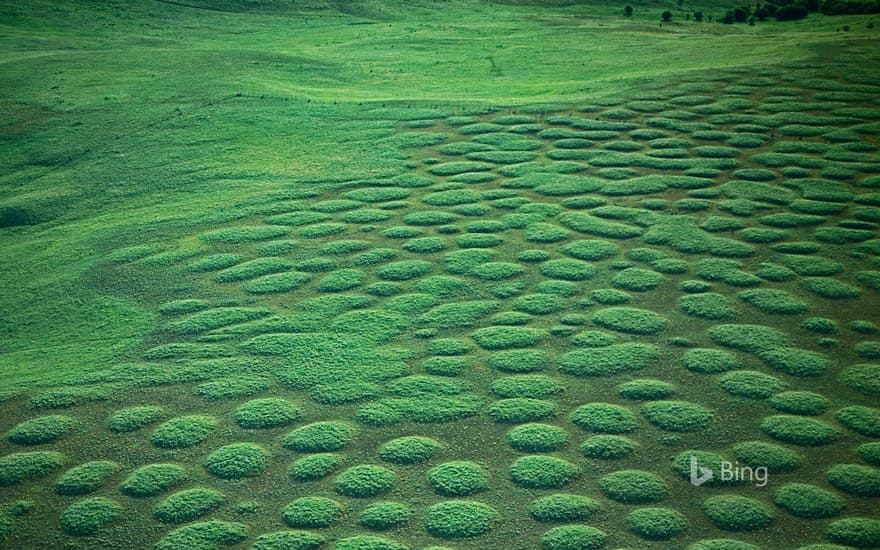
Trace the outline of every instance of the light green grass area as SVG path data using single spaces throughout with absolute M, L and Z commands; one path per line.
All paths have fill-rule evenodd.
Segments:
M 723 24 L 724 0 L 637 2 L 630 18 L 619 5 L 572 1 L 134 0 L 122 3 L 34 0 L 0 7 L 0 285 L 0 548 L 243 548 L 436 549 L 537 548 L 742 549 L 880 547 L 876 500 L 880 494 L 880 335 L 880 40 L 880 15 L 810 16 L 800 21 Z M 769 472 L 765 483 L 720 477 L 724 460 Z M 691 456 L 716 476 L 698 488 L 690 484 Z

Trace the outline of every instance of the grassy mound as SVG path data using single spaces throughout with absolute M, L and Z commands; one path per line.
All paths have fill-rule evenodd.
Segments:
M 157 505 L 154 510 L 154 514 L 158 520 L 164 523 L 185 523 L 196 519 L 220 507 L 225 502 L 225 496 L 219 491 L 204 487 L 197 487 L 172 494 Z
M 819 519 L 833 517 L 839 514 L 843 509 L 846 503 L 839 495 L 812 485 L 800 483 L 787 483 L 775 491 L 773 496 L 774 502 L 777 506 L 800 518 L 809 519 Z
M 728 393 L 735 396 L 756 399 L 766 399 L 783 390 L 785 386 L 784 382 L 777 378 L 758 371 L 746 370 L 737 370 L 725 373 L 719 379 L 720 386 Z
M 772 522 L 774 515 L 771 509 L 761 502 L 751 498 L 734 495 L 718 495 L 706 499 L 703 503 L 702 508 L 709 521 L 719 528 L 724 530 L 737 532 L 758 530 L 766 527 Z
M 509 474 L 511 480 L 521 487 L 533 489 L 557 489 L 576 479 L 581 474 L 581 469 L 573 463 L 556 457 L 539 455 L 530 455 L 516 459 L 510 467 Z
M 669 320 L 653 311 L 629 307 L 613 307 L 601 310 L 595 313 L 592 318 L 593 322 L 605 328 L 631 334 L 644 335 L 654 334 L 666 328 L 669 324 Z
M 709 292 L 685 295 L 680 297 L 678 303 L 679 307 L 687 314 L 699 318 L 711 320 L 726 320 L 735 316 L 737 312 L 731 305 L 730 299 L 720 294 Z
M 544 550 L 594 550 L 604 547 L 608 535 L 603 531 L 594 527 L 583 525 L 566 525 L 553 528 L 545 532 L 541 537 L 541 545 Z
M 845 368 L 841 374 L 840 379 L 846 385 L 866 395 L 873 396 L 880 396 L 880 364 L 872 364 L 867 363 L 853 365 Z
M 544 375 L 530 374 L 520 375 L 508 376 L 497 379 L 492 383 L 490 388 L 492 392 L 501 397 L 510 398 L 521 397 L 538 399 L 557 394 L 563 391 L 564 388 L 558 380 Z
M 626 458 L 630 455 L 637 449 L 638 445 L 635 441 L 623 436 L 613 435 L 596 435 L 585 440 L 580 447 L 581 452 L 588 458 L 607 460 Z
M 488 486 L 488 473 L 482 466 L 470 461 L 454 461 L 441 464 L 428 471 L 427 476 L 428 483 L 434 491 L 443 496 L 459 497 L 469 495 L 486 490 Z
M 593 278 L 598 272 L 597 268 L 591 264 L 582 260 L 572 259 L 557 259 L 555 260 L 549 260 L 540 264 L 539 271 L 542 275 L 552 279 L 558 279 L 568 281 L 581 281 Z
M 199 239 L 206 243 L 217 244 L 239 244 L 254 241 L 258 241 L 272 239 L 287 235 L 287 229 L 283 227 L 263 226 L 237 226 L 210 231 L 199 235 Z
M 469 538 L 481 535 L 491 530 L 494 526 L 498 518 L 498 512 L 490 506 L 479 502 L 463 500 L 452 500 L 443 502 L 433 505 L 427 509 L 424 515 L 424 526 L 431 535 L 442 538 L 451 539 Z
M 606 403 L 590 403 L 577 408 L 570 416 L 570 420 L 579 427 L 585 430 L 604 433 L 615 434 L 628 433 L 636 430 L 638 426 L 635 415 L 628 408 L 618 405 Z
M 13 427 L 6 435 L 6 439 L 11 442 L 22 445 L 32 445 L 46 443 L 53 441 L 61 437 L 66 433 L 73 423 L 73 419 L 67 416 L 61 415 L 50 415 L 27 420 L 20 423 Z
M 421 436 L 405 436 L 387 442 L 380 447 L 380 455 L 383 460 L 397 464 L 411 464 L 428 461 L 447 446 L 433 438 Z
M 336 550 L 408 550 L 408 546 L 383 537 L 368 535 L 354 535 L 356 536 L 346 537 L 338 540 L 333 548 Z
M 803 446 L 818 446 L 830 444 L 838 438 L 839 434 L 837 430 L 824 422 L 798 416 L 782 415 L 773 415 L 765 418 L 761 423 L 761 429 L 767 434 L 777 440 Z
M 345 470 L 334 479 L 334 488 L 340 495 L 359 498 L 368 498 L 388 492 L 393 486 L 397 476 L 393 471 L 378 465 L 358 465 Z
M 102 497 L 96 497 L 75 502 L 62 512 L 60 516 L 60 525 L 65 533 L 76 536 L 91 535 L 96 533 L 116 520 L 121 514 L 123 509 L 120 504 L 110 499 Z
M 752 467 L 765 467 L 769 473 L 783 473 L 791 471 L 799 467 L 804 462 L 804 457 L 791 449 L 772 443 L 760 441 L 747 441 L 734 445 L 731 452 L 739 462 Z
M 525 295 L 516 299 L 513 304 L 513 309 L 519 311 L 534 315 L 544 315 L 557 312 L 566 308 L 566 302 L 564 298 L 555 294 L 540 293 L 542 294 L 535 294 Z
M 534 346 L 543 340 L 548 335 L 545 331 L 538 329 L 522 327 L 502 326 L 480 328 L 472 333 L 472 337 L 479 346 L 489 351 L 512 348 L 525 348 Z
M 880 470 L 872 467 L 856 464 L 838 464 L 829 469 L 826 473 L 826 477 L 831 485 L 850 494 L 863 497 L 875 497 L 880 496 Z
M 663 274 L 650 270 L 634 267 L 630 267 L 619 272 L 612 277 L 611 282 L 613 286 L 626 290 L 643 292 L 657 288 L 666 278 Z
M 218 378 L 211 381 L 200 384 L 196 387 L 194 393 L 210 401 L 215 401 L 227 399 L 233 399 L 250 396 L 264 391 L 270 387 L 270 383 L 268 379 L 258 376 L 236 376 L 227 378 Z
M 298 288 L 311 280 L 312 276 L 306 273 L 296 272 L 285 272 L 266 275 L 252 279 L 244 283 L 241 288 L 246 292 L 253 294 L 269 294 L 274 293 L 287 292 Z
M 165 492 L 185 481 L 187 477 L 187 471 L 179 465 L 166 463 L 158 463 L 144 466 L 137 469 L 128 476 L 121 484 L 121 491 L 128 495 L 135 497 L 151 497 Z
M 116 462 L 108 461 L 91 461 L 72 468 L 63 474 L 55 483 L 55 492 L 62 495 L 81 495 L 91 493 L 99 488 L 114 474 L 119 471 L 120 467 Z
M 545 400 L 530 398 L 510 398 L 495 401 L 486 411 L 487 415 L 496 422 L 509 423 L 515 423 L 532 422 L 545 419 L 554 415 L 558 412 L 555 402 Z
M 590 292 L 590 298 L 597 303 L 604 305 L 619 305 L 631 301 L 631 297 L 628 293 L 614 289 L 595 289 Z
M 664 399 L 673 395 L 675 391 L 674 384 L 660 380 L 650 379 L 634 379 L 617 386 L 618 393 L 622 398 L 633 400 L 655 400 Z
M 654 507 L 637 509 L 627 515 L 626 522 L 627 528 L 644 539 L 658 541 L 665 541 L 675 537 L 684 532 L 688 525 L 686 517 L 678 511 L 667 508 Z
M 380 531 L 388 530 L 402 527 L 407 524 L 413 513 L 408 506 L 404 504 L 396 502 L 379 502 L 370 505 L 361 512 L 357 523 L 369 529 Z
M 774 314 L 788 315 L 801 313 L 807 310 L 809 305 L 805 302 L 796 298 L 787 292 L 782 290 L 763 288 L 757 288 L 739 292 L 738 297 L 764 312 Z
M 216 550 L 224 546 L 230 546 L 238 543 L 247 538 L 248 533 L 247 526 L 243 523 L 213 520 L 185 525 L 168 533 L 156 544 L 155 550 L 185 550 L 195 548 L 210 550 Z
M 249 401 L 239 406 L 233 413 L 234 420 L 243 428 L 254 429 L 270 428 L 287 425 L 301 418 L 303 411 L 301 407 L 287 400 L 280 398 L 264 398 Z
M 807 391 L 784 391 L 770 397 L 767 403 L 772 407 L 781 412 L 792 414 L 810 416 L 817 416 L 823 414 L 830 406 L 830 400 L 819 394 Z
M 47 475 L 60 468 L 64 461 L 64 455 L 58 452 L 50 451 L 38 451 L 34 452 L 25 452 L 13 453 L 0 457 L 0 487 L 10 486 L 25 481 L 39 478 Z
M 293 479 L 297 481 L 314 481 L 325 477 L 339 468 L 343 461 L 342 455 L 331 453 L 316 453 L 296 460 L 290 466 L 288 470 L 288 475 Z
M 263 534 L 256 538 L 253 545 L 253 550 L 316 550 L 322 546 L 326 541 L 324 537 L 320 535 L 306 531 L 298 530 L 289 530 Z
M 508 262 L 488 262 L 476 266 L 470 270 L 471 274 L 485 281 L 497 281 L 507 279 L 521 275 L 525 269 L 519 264 Z
M 569 435 L 567 431 L 557 426 L 545 424 L 531 423 L 515 427 L 507 433 L 507 440 L 511 447 L 519 451 L 526 452 L 551 452 L 559 449 L 565 446 L 569 440 Z
M 271 462 L 271 454 L 262 446 L 252 443 L 234 443 L 222 447 L 213 452 L 206 458 L 205 467 L 211 474 L 224 479 L 239 479 L 245 477 L 255 477 L 261 475 L 269 466 Z
M 761 325 L 743 324 L 725 324 L 712 327 L 708 332 L 710 339 L 717 344 L 742 351 L 754 353 L 768 352 L 780 348 L 786 347 L 787 343 L 785 334 L 775 329 Z
M 217 274 L 214 280 L 221 283 L 227 283 L 244 281 L 266 275 L 290 270 L 293 266 L 290 262 L 281 258 L 273 257 L 268 257 L 264 258 L 259 258 L 238 264 L 232 267 L 226 269 Z
M 669 496 L 670 492 L 669 486 L 662 478 L 651 472 L 639 470 L 621 470 L 599 478 L 598 483 L 600 488 L 605 496 L 615 501 L 627 504 L 643 504 L 654 503 L 664 499 Z
M 872 442 L 860 445 L 857 449 L 858 455 L 866 462 L 873 465 L 880 465 L 880 442 Z
M 490 355 L 488 361 L 488 366 L 504 372 L 520 373 L 535 372 L 543 369 L 548 361 L 546 352 L 540 350 L 518 349 L 517 350 L 497 351 Z
M 571 232 L 554 224 L 540 222 L 529 224 L 525 229 L 523 236 L 526 241 L 541 243 L 551 243 L 565 240 L 570 236 Z
M 652 424 L 662 429 L 675 432 L 689 432 L 702 430 L 708 427 L 714 416 L 713 411 L 695 403 L 684 401 L 654 401 L 645 404 L 640 409 L 641 414 Z
M 325 497 L 315 496 L 305 496 L 297 499 L 289 503 L 282 511 L 282 518 L 287 525 L 294 528 L 323 528 L 331 526 L 341 518 L 344 512 L 343 506 L 339 502 Z
M 292 431 L 284 438 L 282 445 L 287 448 L 299 452 L 307 453 L 318 452 L 330 452 L 339 450 L 351 442 L 356 432 L 355 427 L 348 423 L 337 421 L 321 421 L 303 426 Z
M 375 273 L 380 279 L 392 281 L 404 281 L 413 279 L 427 275 L 432 269 L 434 265 L 430 262 L 419 260 L 402 260 L 404 261 L 393 262 L 386 264 Z
M 608 241 L 597 239 L 592 239 L 588 240 L 577 240 L 558 248 L 561 252 L 576 259 L 590 261 L 598 261 L 612 257 L 618 253 L 618 246 Z
M 821 354 L 796 348 L 787 348 L 783 347 L 759 352 L 759 357 L 771 367 L 791 375 L 801 377 L 810 377 L 823 375 L 832 365 L 829 358 Z
M 861 296 L 861 290 L 856 287 L 852 286 L 830 277 L 805 277 L 800 280 L 801 285 L 807 290 L 819 296 L 830 299 L 851 299 Z
M 835 414 L 835 418 L 843 425 L 851 430 L 868 437 L 880 437 L 880 409 L 865 406 L 853 405 L 841 409 Z
M 579 376 L 609 376 L 627 371 L 638 370 L 650 366 L 659 360 L 661 354 L 655 345 L 637 343 L 624 343 L 620 344 L 613 344 L 603 347 L 571 351 L 559 357 L 559 370 L 564 373 Z
M 739 358 L 729 352 L 722 350 L 707 348 L 696 348 L 687 350 L 683 357 L 683 364 L 688 370 L 704 374 L 716 374 L 741 368 L 742 364 Z
M 588 520 L 602 509 L 601 504 L 594 499 L 580 495 L 574 494 L 557 493 L 538 498 L 529 505 L 528 511 L 531 516 L 538 521 L 545 522 L 564 522 Z
M 150 442 L 155 446 L 168 449 L 189 447 L 197 445 L 204 441 L 218 426 L 218 421 L 215 417 L 207 415 L 189 415 L 171 419 L 160 425 L 151 433 Z
M 825 532 L 827 538 L 833 542 L 842 544 L 858 548 L 874 548 L 880 546 L 880 520 L 871 518 L 853 517 L 837 520 L 828 525 Z
M 761 550 L 760 547 L 742 541 L 731 539 L 712 539 L 708 540 L 702 540 L 687 547 L 687 550 Z M 821 549 L 810 549 L 813 550 L 823 550 Z M 823 549 L 826 550 L 833 550 L 831 549 Z M 801 550 L 806 550 L 802 548 Z

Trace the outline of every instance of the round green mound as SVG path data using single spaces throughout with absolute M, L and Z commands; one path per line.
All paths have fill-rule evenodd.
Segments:
M 774 516 L 772 510 L 761 502 L 751 498 L 735 495 L 719 495 L 707 498 L 703 503 L 702 509 L 709 520 L 716 526 L 721 529 L 734 532 L 749 531 L 765 528 L 770 524 Z
M 830 406 L 830 400 L 819 394 L 808 391 L 785 391 L 774 395 L 768 399 L 768 404 L 775 409 L 781 412 L 792 414 L 810 416 L 817 416 L 823 414 Z
M 761 548 L 752 544 L 732 539 L 712 539 L 699 541 L 687 547 L 687 550 L 761 550 Z
M 719 383 L 723 390 L 730 394 L 735 396 L 756 399 L 766 399 L 783 390 L 785 385 L 783 381 L 773 376 L 758 371 L 746 370 L 738 370 L 725 373 L 719 379 Z
M 680 296 L 678 304 L 680 309 L 690 316 L 711 320 L 724 320 L 732 318 L 736 314 L 736 310 L 731 306 L 730 300 L 726 297 L 720 294 L 709 292 L 691 294 Z
M 497 379 L 493 382 L 490 388 L 492 392 L 501 397 L 508 398 L 542 398 L 562 392 L 564 388 L 562 384 L 556 379 L 544 375 L 529 374 L 521 375 L 509 376 Z
M 557 408 L 554 402 L 545 400 L 529 398 L 510 398 L 496 401 L 487 409 L 487 413 L 495 422 L 510 423 L 517 423 L 532 422 L 545 419 L 556 414 Z
M 634 267 L 629 267 L 615 274 L 611 281 L 613 286 L 626 290 L 643 292 L 657 288 L 665 279 L 664 275 L 655 271 Z
M 761 429 L 770 436 L 780 441 L 805 446 L 820 446 L 832 443 L 839 435 L 837 430 L 824 422 L 799 416 L 783 415 L 773 415 L 765 418 L 761 424 Z
M 564 298 L 556 294 L 542 293 L 521 296 L 514 301 L 513 306 L 514 310 L 523 312 L 534 315 L 544 315 L 557 312 L 566 307 L 566 302 Z
M 446 496 L 465 496 L 486 490 L 488 486 L 488 473 L 482 466 L 470 461 L 454 461 L 441 464 L 428 471 L 427 478 L 429 484 L 436 493 Z
M 174 418 L 160 425 L 152 432 L 150 440 L 153 445 L 163 448 L 183 448 L 197 445 L 206 439 L 218 425 L 216 417 L 205 415 L 191 415 Z
M 270 428 L 287 425 L 301 418 L 303 411 L 301 407 L 285 399 L 279 398 L 264 398 L 252 400 L 241 405 L 234 411 L 233 418 L 242 428 L 257 429 Z
M 330 452 L 339 450 L 351 442 L 356 432 L 356 428 L 349 423 L 337 421 L 322 421 L 303 426 L 292 431 L 285 437 L 282 443 L 284 447 L 295 451 L 307 453 L 316 452 Z
M 334 487 L 337 493 L 344 496 L 363 498 L 371 497 L 388 492 L 392 487 L 396 479 L 396 475 L 393 471 L 378 465 L 358 465 L 345 470 L 334 479 Z
M 316 453 L 299 459 L 293 462 L 288 469 L 288 475 L 293 479 L 297 481 L 314 481 L 325 477 L 336 470 L 342 463 L 342 455 L 331 453 Z
M 55 483 L 55 492 L 62 495 L 81 495 L 93 492 L 106 482 L 108 478 L 121 468 L 118 463 L 110 461 L 91 461 L 72 468 L 63 474 Z
M 387 442 L 380 447 L 380 455 L 383 460 L 398 464 L 412 464 L 422 462 L 429 460 L 446 447 L 443 443 L 435 439 L 422 436 L 405 436 Z
M 136 406 L 117 410 L 108 420 L 108 427 L 111 431 L 119 433 L 126 433 L 138 430 L 146 426 L 159 419 L 163 413 L 163 409 L 158 406 Z
M 603 531 L 595 527 L 584 525 L 567 525 L 553 528 L 545 532 L 541 538 L 541 542 L 543 550 L 595 550 L 603 547 L 607 539 L 607 534 Z
M 155 546 L 155 550 L 185 550 L 195 548 L 209 549 L 213 550 L 225 546 L 230 546 L 238 543 L 247 538 L 247 526 L 241 523 L 216 520 L 210 520 L 186 525 L 178 528 L 164 536 Z
M 60 524 L 65 533 L 72 535 L 92 535 L 110 524 L 119 517 L 123 509 L 121 505 L 110 499 L 102 497 L 97 497 L 78 501 L 70 505 L 60 516 Z
M 568 432 L 562 428 L 553 425 L 536 423 L 530 423 L 515 427 L 507 433 L 507 440 L 511 447 L 517 450 L 525 452 L 549 452 L 557 450 L 563 447 L 567 444 L 569 437 Z
M 865 436 L 875 438 L 880 437 L 880 409 L 864 406 L 855 405 L 841 408 L 835 415 L 836 419 L 843 425 L 855 432 Z
M 714 415 L 713 411 L 697 404 L 685 401 L 656 401 L 647 403 L 641 407 L 640 412 L 650 423 L 662 429 L 677 432 L 689 432 L 702 430 L 708 427 L 712 420 Z
M 404 504 L 396 502 L 379 502 L 370 505 L 361 513 L 358 519 L 359 524 L 369 529 L 380 531 L 402 527 L 407 523 L 412 515 L 412 512 L 408 506 Z
M 801 483 L 788 483 L 777 489 L 774 495 L 774 503 L 779 507 L 798 517 L 808 519 L 817 519 L 833 517 L 839 514 L 843 509 L 846 503 L 844 499 L 834 493 L 815 486 Z
M 872 467 L 856 464 L 838 464 L 829 469 L 826 473 L 826 477 L 831 485 L 843 491 L 857 496 L 868 497 L 875 497 L 880 496 L 880 470 Z
M 121 490 L 130 496 L 137 497 L 146 497 L 158 495 L 182 483 L 187 477 L 186 469 L 178 465 L 166 463 L 158 463 L 144 466 L 137 469 L 125 479 L 121 485 Z
M 6 439 L 10 442 L 23 445 L 31 445 L 45 443 L 53 441 L 64 435 L 73 423 L 73 419 L 64 415 L 50 415 L 31 419 L 20 423 L 7 432 Z
M 547 335 L 545 331 L 538 329 L 524 327 L 506 326 L 493 326 L 479 329 L 472 333 L 472 337 L 477 344 L 483 348 L 491 351 L 512 348 L 525 348 L 534 346 L 544 339 Z
M 562 246 L 558 249 L 565 254 L 577 259 L 591 261 L 596 261 L 608 258 L 618 253 L 618 246 L 606 240 L 577 240 Z
M 801 300 L 782 290 L 765 288 L 756 288 L 740 292 L 738 296 L 743 300 L 764 312 L 774 314 L 789 315 L 802 313 L 808 309 L 808 304 Z
M 271 454 L 263 447 L 254 443 L 234 443 L 220 448 L 210 454 L 205 461 L 205 468 L 215 476 L 225 479 L 237 479 L 245 477 L 255 477 L 261 475 L 269 466 L 271 462 Z
M 558 522 L 581 521 L 589 519 L 602 509 L 601 504 L 594 499 L 580 495 L 574 494 L 557 493 L 538 498 L 530 504 L 528 510 L 530 515 L 539 522 Z
M 287 505 L 282 512 L 282 517 L 286 524 L 295 528 L 322 528 L 331 526 L 342 517 L 344 510 L 341 504 L 334 500 L 325 497 L 315 496 L 309 496 L 296 499 Z
M 880 396 L 880 364 L 857 364 L 848 367 L 843 371 L 840 378 L 843 383 L 852 388 L 866 395 L 873 396 Z
M 717 344 L 738 350 L 753 353 L 765 352 L 779 348 L 786 347 L 787 341 L 785 334 L 775 329 L 763 325 L 743 324 L 724 324 L 715 326 L 709 329 L 708 334 L 711 340 Z
M 575 350 L 564 354 L 559 357 L 559 371 L 576 376 L 610 376 L 623 372 L 642 369 L 656 363 L 660 357 L 659 349 L 655 345 L 631 342 L 626 343 L 605 345 L 601 347 Z
M 771 367 L 791 375 L 801 377 L 811 377 L 823 375 L 831 366 L 831 361 L 825 355 L 800 349 L 783 347 L 759 352 L 760 358 Z
M 629 307 L 613 307 L 601 310 L 595 313 L 592 318 L 593 322 L 605 328 L 630 334 L 645 335 L 655 334 L 666 328 L 669 324 L 669 320 L 653 311 Z
M 559 279 L 569 281 L 581 281 L 589 279 L 593 277 L 597 274 L 598 270 L 595 266 L 587 262 L 575 259 L 557 259 L 553 260 L 549 260 L 540 264 L 539 270 L 542 275 L 552 279 Z
M 627 515 L 626 522 L 627 528 L 644 539 L 658 541 L 665 541 L 680 535 L 687 527 L 688 523 L 684 515 L 673 509 L 657 507 L 637 509 Z
M 197 487 L 172 494 L 156 506 L 154 514 L 158 520 L 164 523 L 185 523 L 198 518 L 220 507 L 225 500 L 225 496 L 219 491 L 204 487 Z
M 607 498 L 627 504 L 645 504 L 654 503 L 664 499 L 669 496 L 670 490 L 668 485 L 662 478 L 651 472 L 639 470 L 622 470 L 603 476 L 598 481 L 599 486 Z
M 588 458 L 608 460 L 626 458 L 636 450 L 638 443 L 624 436 L 612 435 L 596 435 L 585 440 L 580 447 L 581 452 Z
M 458 539 L 479 536 L 491 530 L 498 519 L 498 512 L 490 506 L 479 502 L 463 500 L 453 500 L 439 503 L 428 508 L 424 516 L 424 526 L 430 534 L 441 538 L 452 539 Z
M 772 443 L 760 441 L 747 441 L 735 445 L 732 449 L 733 456 L 740 462 L 751 467 L 765 467 L 769 473 L 782 473 L 791 471 L 799 467 L 803 462 L 803 456 L 791 449 Z
M 316 550 L 322 546 L 326 541 L 324 537 L 320 535 L 306 531 L 296 530 L 291 530 L 287 531 L 280 531 L 263 534 L 256 538 L 252 550 Z
M 383 537 L 368 535 L 356 535 L 338 540 L 333 548 L 336 550 L 409 550 L 408 546 Z
M 842 544 L 858 548 L 873 548 L 880 547 L 880 520 L 869 518 L 853 517 L 837 520 L 828 525 L 825 532 L 827 538 L 833 542 Z
M 660 380 L 652 379 L 635 379 L 617 386 L 617 389 L 620 396 L 626 399 L 637 400 L 655 400 L 664 399 L 673 395 L 675 388 L 674 384 Z
M 510 479 L 516 484 L 526 488 L 543 489 L 554 489 L 562 487 L 577 478 L 581 472 L 581 468 L 568 461 L 556 457 L 539 455 L 530 455 L 519 458 L 512 463 L 509 471 Z
M 521 349 L 516 350 L 496 351 L 490 355 L 488 361 L 489 366 L 496 369 L 504 372 L 519 373 L 525 373 L 543 370 L 548 360 L 546 352 L 541 350 Z
M 686 351 L 683 357 L 683 364 L 688 370 L 704 374 L 715 374 L 737 369 L 742 368 L 742 363 L 738 357 L 727 351 L 709 348 L 694 348 Z
M 628 433 L 637 429 L 638 425 L 635 415 L 627 408 L 619 405 L 604 403 L 590 403 L 580 407 L 571 413 L 570 418 L 575 425 L 585 430 L 603 433 L 615 434 Z
M 860 445 L 857 449 L 859 456 L 868 463 L 874 465 L 880 465 L 880 442 L 872 442 Z
M 27 452 L 13 453 L 0 457 L 0 487 L 13 485 L 25 481 L 39 478 L 49 474 L 61 467 L 64 461 L 64 455 L 58 452 L 50 451 L 38 451 L 34 452 Z

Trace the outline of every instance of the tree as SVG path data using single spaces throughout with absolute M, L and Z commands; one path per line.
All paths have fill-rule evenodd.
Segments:
M 781 7 L 776 11 L 775 17 L 777 21 L 784 21 L 801 19 L 807 17 L 808 13 L 807 9 L 802 6 L 789 4 Z
M 763 5 L 755 10 L 754 15 L 759 21 L 765 21 L 770 14 L 768 10 Z
M 630 5 L 626 5 L 624 9 L 624 12 L 625 16 L 630 17 L 633 15 L 633 7 Z
M 734 11 L 727 11 L 723 18 L 721 20 L 722 23 L 727 24 L 733 24 L 735 21 Z
M 695 12 L 694 13 L 694 17 L 695 21 L 700 22 L 704 21 L 703 20 L 704 15 L 702 11 L 697 11 Z
M 741 23 L 746 22 L 750 14 L 748 7 L 737 7 L 733 10 L 733 14 L 735 21 Z
M 668 10 L 667 10 L 661 13 L 661 15 L 663 22 L 669 22 L 672 18 L 672 12 Z

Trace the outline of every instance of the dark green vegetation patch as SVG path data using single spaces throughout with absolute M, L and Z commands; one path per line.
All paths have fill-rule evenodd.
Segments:
M 688 525 L 687 518 L 679 512 L 673 509 L 657 507 L 636 509 L 627 516 L 626 523 L 627 528 L 644 539 L 658 541 L 666 541 L 683 533 Z
M 443 496 L 458 497 L 466 496 L 486 490 L 488 486 L 489 475 L 485 468 L 471 461 L 454 461 L 438 465 L 428 471 L 427 476 L 428 483 L 434 491 Z
M 225 496 L 220 491 L 204 487 L 197 487 L 172 494 L 157 505 L 154 510 L 154 514 L 158 520 L 164 523 L 185 523 L 201 517 L 218 508 L 225 502 Z
M 237 479 L 245 477 L 253 477 L 261 475 L 269 466 L 271 462 L 271 454 L 263 447 L 254 443 L 234 443 L 222 447 L 213 452 L 206 458 L 205 467 L 211 474 L 224 479 Z
M 651 472 L 640 470 L 621 470 L 602 477 L 598 480 L 599 486 L 604 494 L 610 499 L 627 504 L 641 504 L 654 503 L 665 499 L 670 493 L 669 486 L 662 478 Z
M 163 448 L 179 448 L 195 446 L 204 441 L 218 426 L 218 421 L 215 417 L 207 415 L 189 415 L 172 419 L 160 425 L 152 432 L 150 440 L 153 445 Z
M 36 451 L 34 452 L 20 452 L 8 454 L 0 458 L 0 486 L 9 486 L 25 481 L 40 478 L 60 469 L 64 462 L 64 455 L 54 451 Z
M 766 505 L 754 499 L 736 495 L 718 495 L 706 499 L 703 503 L 702 507 L 705 514 L 710 521 L 719 528 L 728 531 L 751 531 L 764 528 L 770 524 L 774 517 L 773 511 Z
M 541 543 L 543 548 L 547 550 L 595 550 L 604 547 L 608 535 L 603 531 L 597 528 L 591 526 L 577 525 L 566 525 L 553 528 L 545 532 L 541 537 Z
M 334 487 L 337 493 L 344 496 L 362 498 L 368 498 L 388 492 L 395 483 L 396 475 L 392 470 L 378 465 L 358 465 L 345 470 L 334 479 Z
M 591 498 L 577 494 L 557 493 L 535 499 L 529 506 L 528 510 L 530 515 L 537 520 L 543 522 L 565 522 L 584 521 L 589 519 L 602 509 L 601 503 Z
M 121 490 L 128 495 L 135 497 L 151 497 L 165 492 L 181 484 L 187 477 L 187 472 L 183 467 L 176 464 L 159 463 L 146 465 L 135 470 L 121 483 Z
M 777 506 L 798 517 L 809 519 L 819 519 L 837 516 L 845 507 L 845 500 L 836 494 L 812 485 L 801 483 L 788 483 L 775 491 L 773 496 L 774 502 Z
M 529 489 L 557 489 L 571 482 L 581 474 L 581 468 L 571 462 L 557 457 L 540 455 L 530 455 L 516 459 L 512 464 L 509 471 L 510 479 L 516 484 Z
M 119 503 L 104 497 L 96 497 L 78 501 L 70 505 L 60 516 L 60 523 L 63 530 L 67 533 L 73 535 L 91 535 L 114 522 L 120 516 L 123 509 Z
M 492 529 L 497 521 L 499 516 L 498 512 L 489 505 L 479 502 L 464 500 L 450 500 L 433 505 L 427 509 L 424 515 L 424 526 L 429 533 L 440 538 L 453 539 L 469 538 L 484 534 Z
M 295 528 L 320 528 L 329 527 L 342 517 L 344 511 L 343 507 L 339 502 L 325 497 L 315 496 L 309 496 L 296 499 L 287 505 L 282 511 L 282 517 L 286 524 Z
M 120 467 L 115 461 L 91 461 L 72 468 L 63 474 L 55 483 L 55 490 L 58 494 L 67 495 L 81 495 L 91 493 L 99 488 L 114 474 L 119 471 Z
M 73 423 L 73 419 L 67 416 L 61 415 L 50 415 L 35 418 L 20 423 L 11 429 L 6 435 L 6 439 L 11 442 L 22 445 L 32 445 L 50 442 L 59 438 L 65 434 Z
M 655 401 L 647 403 L 640 408 L 642 415 L 652 424 L 662 429 L 675 432 L 690 432 L 706 429 L 710 424 L 714 416 L 714 411 L 693 402 L 669 400 L 671 401 Z

